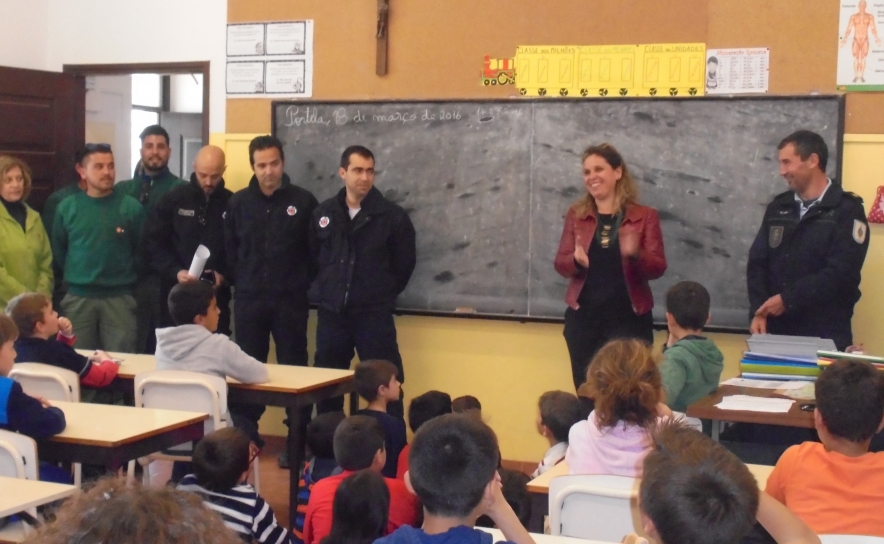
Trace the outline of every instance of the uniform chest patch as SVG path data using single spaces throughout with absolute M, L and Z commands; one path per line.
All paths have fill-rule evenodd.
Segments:
M 191 217 L 195 216 L 195 210 L 181 209 L 179 209 L 178 211 L 178 215 Z
M 125 231 L 126 230 L 122 227 L 116 227 L 115 232 L 118 234 L 123 234 Z
M 782 243 L 784 231 L 784 226 L 771 226 L 769 232 L 769 248 L 776 248 Z
M 866 238 L 868 230 L 868 226 L 863 222 L 859 220 L 854 220 L 854 224 L 852 232 L 854 240 L 859 244 L 863 244 Z
M 292 206 L 290 206 L 286 209 L 286 213 L 290 216 L 294 216 L 297 212 L 297 211 L 296 207 Z
M 326 216 L 322 216 L 324 217 L 321 217 L 318 224 L 319 224 L 320 228 L 325 228 L 329 225 L 330 221 L 328 217 Z

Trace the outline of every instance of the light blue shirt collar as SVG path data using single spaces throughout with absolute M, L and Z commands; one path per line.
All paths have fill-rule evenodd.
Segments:
M 827 184 L 823 191 L 818 198 L 805 205 L 804 201 L 800 197 L 797 192 L 794 194 L 794 198 L 799 204 L 799 218 L 802 219 L 807 212 L 812 207 L 821 201 L 832 184 L 831 179 L 827 178 Z

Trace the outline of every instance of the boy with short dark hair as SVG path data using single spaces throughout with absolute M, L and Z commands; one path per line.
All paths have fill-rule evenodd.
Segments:
M 396 478 L 397 464 L 400 453 L 407 443 L 405 422 L 403 418 L 394 416 L 387 413 L 387 403 L 400 400 L 401 385 L 397 378 L 398 370 L 394 364 L 385 360 L 367 360 L 359 363 L 355 368 L 354 379 L 357 393 L 368 402 L 368 406 L 364 409 L 358 411 L 357 415 L 371 416 L 378 420 L 384 430 L 385 438 L 386 462 L 381 472 L 386 478 Z
M 445 414 L 452 413 L 452 401 L 450 395 L 440 391 L 431 390 L 412 399 L 408 411 L 409 426 L 414 434 L 425 423 L 431 419 Z M 411 445 L 406 444 L 400 453 L 398 458 L 396 479 L 404 480 L 404 476 L 408 469 L 408 457 Z
M 299 483 L 297 499 L 297 513 L 293 526 L 293 542 L 302 543 L 304 538 L 303 533 L 307 508 L 312 490 L 316 483 L 327 477 L 341 472 L 334 455 L 333 439 L 337 427 L 345 418 L 345 414 L 341 412 L 328 412 L 318 415 L 310 421 L 306 429 L 306 441 L 309 452 L 312 456 L 305 465 Z
M 884 452 L 870 454 L 869 446 L 872 436 L 884 429 L 884 375 L 871 364 L 856 360 L 841 360 L 833 363 L 822 372 L 815 384 L 816 408 L 814 412 L 814 422 L 821 442 L 808 442 L 788 448 L 781 456 L 767 482 L 766 491 L 792 511 L 820 534 L 858 534 L 884 537 L 884 518 L 881 514 L 881 507 L 884 503 Z
M 465 542 L 491 543 L 491 536 L 474 528 L 476 519 L 484 513 L 489 516 L 507 539 L 518 544 L 534 544 L 532 539 L 502 494 L 500 477 L 497 472 L 499 453 L 496 435 L 483 421 L 465 414 L 450 414 L 435 418 L 423 425 L 415 436 L 411 449 L 406 483 L 417 495 L 424 507 L 424 522 L 422 528 L 402 527 L 390 535 L 378 540 L 375 544 L 433 544 Z
M 576 395 L 562 391 L 548 391 L 541 396 L 538 403 L 538 413 L 536 424 L 538 432 L 548 440 L 550 447 L 534 472 L 531 477 L 536 478 L 565 459 L 568 446 L 569 431 L 574 424 L 583 420 L 581 403 Z
M 157 329 L 156 361 L 158 370 L 183 370 L 208 374 L 224 378 L 230 377 L 247 384 L 263 383 L 270 379 L 266 365 L 246 354 L 238 345 L 222 334 L 213 334 L 217 327 L 220 314 L 212 285 L 198 281 L 177 284 L 171 289 L 168 300 L 169 313 L 177 326 Z M 234 410 L 231 414 L 234 425 L 244 430 L 259 447 L 263 446 L 263 441 L 258 434 L 257 422 L 241 416 Z
M 305 544 L 317 544 L 331 532 L 334 496 L 338 487 L 345 478 L 359 470 L 370 469 L 380 473 L 386 462 L 384 430 L 376 418 L 360 415 L 355 415 L 347 418 L 337 426 L 334 435 L 334 451 L 336 460 L 343 470 L 340 474 L 330 476 L 316 483 L 312 490 L 307 509 L 303 532 Z M 418 515 L 418 506 L 416 498 L 407 489 L 404 482 L 384 477 L 390 493 L 390 504 L 386 533 L 392 532 L 399 527 L 416 523 Z
M 73 371 L 79 376 L 81 384 L 86 387 L 99 388 L 109 385 L 117 375 L 119 366 L 105 351 L 97 351 L 89 357 L 78 354 L 73 347 L 76 339 L 70 319 L 58 316 L 49 297 L 40 293 L 23 293 L 11 299 L 6 308 L 6 313 L 15 323 L 19 332 L 19 336 L 15 343 L 17 362 L 31 362 L 47 364 Z
M 290 540 L 288 531 L 279 525 L 271 508 L 256 492 L 247 480 L 251 470 L 252 456 L 257 454 L 250 444 L 249 437 L 239 429 L 226 427 L 209 434 L 198 443 L 193 452 L 193 473 L 184 477 L 177 487 L 181 490 L 197 493 L 203 500 L 206 506 L 219 514 L 228 528 L 234 531 L 246 542 L 256 541 L 262 544 L 287 544 Z
M 644 532 L 660 544 L 736 544 L 747 535 L 757 519 L 778 544 L 819 544 L 819 539 L 799 518 L 765 493 L 759 492 L 757 482 L 746 466 L 735 456 L 720 445 L 701 433 L 677 421 L 669 419 L 651 432 L 653 448 L 643 461 L 643 472 L 639 493 L 639 503 Z
M 710 297 L 707 289 L 697 282 L 683 281 L 671 286 L 666 295 L 666 315 L 669 332 L 668 340 L 663 352 L 663 360 L 660 366 L 660 372 L 667 405 L 674 411 L 685 412 L 688 406 L 717 389 L 723 366 L 723 355 L 712 341 L 702 335 L 703 329 L 710 318 Z
M 471 411 L 476 414 L 481 418 L 481 414 L 482 406 L 480 401 L 475 396 L 469 395 L 464 395 L 454 399 L 452 402 L 452 413 L 466 413 Z

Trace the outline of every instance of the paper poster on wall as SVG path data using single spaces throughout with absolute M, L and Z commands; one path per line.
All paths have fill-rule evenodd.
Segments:
M 250 98 L 271 97 L 307 98 L 312 96 L 313 62 L 313 20 L 279 21 L 228 25 L 227 93 L 229 98 L 246 97 Z M 245 52 L 251 47 L 257 51 L 257 45 L 246 46 L 247 39 L 255 39 L 260 33 L 252 27 L 260 27 L 262 53 L 258 54 L 253 53 L 248 56 Z M 231 36 L 236 47 L 231 48 Z M 248 31 L 237 27 L 251 27 Z
M 264 61 L 246 61 L 244 62 L 227 62 L 226 85 L 226 90 L 228 95 L 248 95 L 252 96 L 264 94 L 265 90 L 264 83 Z
M 515 67 L 516 85 L 523 96 L 596 97 L 671 96 L 703 96 L 704 90 L 705 43 L 686 43 L 680 44 L 612 45 L 598 46 L 518 46 Z
M 865 0 L 843 0 L 839 2 L 840 10 L 836 84 L 840 90 L 855 91 L 884 91 L 884 46 L 880 35 L 884 21 L 884 2 L 876 1 L 869 3 Z
M 264 24 L 228 24 L 227 29 L 227 56 L 248 56 L 263 55 L 265 51 L 265 28 Z
M 484 57 L 480 81 L 480 85 L 486 86 L 507 85 L 511 85 L 515 83 L 515 60 L 512 58 L 496 58 L 486 54 Z
M 761 93 L 768 92 L 769 72 L 770 67 L 769 58 L 770 52 L 769 48 L 738 48 L 734 49 L 710 49 L 706 51 L 706 81 L 705 85 L 707 94 L 728 94 Z

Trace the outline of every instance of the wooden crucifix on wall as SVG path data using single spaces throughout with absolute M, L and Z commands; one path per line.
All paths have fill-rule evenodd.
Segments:
M 389 0 L 377 0 L 377 26 L 376 65 L 376 74 L 382 76 L 387 74 L 388 29 L 389 5 Z

